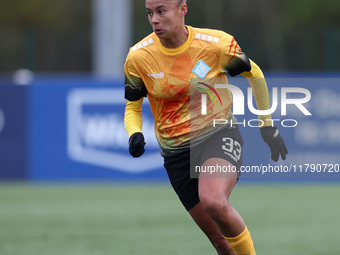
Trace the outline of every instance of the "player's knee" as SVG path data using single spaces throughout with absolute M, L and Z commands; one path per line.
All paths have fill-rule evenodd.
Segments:
M 225 214 L 228 210 L 228 201 L 223 198 L 216 198 L 208 196 L 202 195 L 204 196 L 200 196 L 200 201 L 205 211 L 214 219 L 218 219 L 220 216 Z

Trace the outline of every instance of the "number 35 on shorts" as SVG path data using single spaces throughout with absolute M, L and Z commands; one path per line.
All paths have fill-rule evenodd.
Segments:
M 229 155 L 231 157 L 237 162 L 240 160 L 242 153 L 242 147 L 240 143 L 232 138 L 228 137 L 223 137 L 222 140 L 224 144 L 222 145 L 222 149 L 223 149 L 225 154 Z

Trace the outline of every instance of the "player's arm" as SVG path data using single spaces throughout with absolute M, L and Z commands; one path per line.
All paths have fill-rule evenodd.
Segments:
M 270 108 L 269 99 L 269 95 L 267 85 L 262 72 L 260 68 L 251 60 L 242 51 L 236 40 L 231 35 L 225 35 L 222 39 L 224 46 L 222 46 L 221 59 L 221 64 L 222 70 L 229 74 L 231 76 L 236 76 L 240 74 L 247 78 L 253 91 L 253 93 L 258 110 L 266 110 Z M 272 125 L 271 115 L 260 115 L 259 118 L 260 122 L 260 126 L 268 126 Z
M 235 76 L 240 74 L 247 78 L 252 88 L 256 104 L 258 110 L 266 110 L 270 109 L 270 105 L 268 87 L 261 69 L 241 51 L 241 49 L 233 37 L 224 36 L 225 47 L 222 47 L 222 52 L 221 56 L 223 70 L 227 72 L 230 76 Z M 263 140 L 269 145 L 271 152 L 271 157 L 274 162 L 278 161 L 280 155 L 283 160 L 286 159 L 286 155 L 288 152 L 284 142 L 276 126 L 272 126 L 272 119 L 270 114 L 268 115 L 259 115 L 260 125 L 261 126 L 260 130 Z
M 144 152 L 145 141 L 144 137 L 142 133 L 142 109 L 143 97 L 147 97 L 147 91 L 143 82 L 139 75 L 138 71 L 134 63 L 132 58 L 128 55 L 124 68 L 125 78 L 125 95 L 126 103 L 124 119 L 124 124 L 126 129 L 129 136 L 129 150 L 130 154 L 134 157 L 140 157 Z
M 143 98 L 140 99 L 136 101 L 132 101 L 126 100 L 125 112 L 124 119 L 124 125 L 129 137 L 131 137 L 134 133 L 141 132 L 142 132 L 142 108 Z
M 259 115 L 259 119 L 263 125 L 260 129 L 260 132 L 263 139 L 268 145 L 270 147 L 272 160 L 276 162 L 279 160 L 280 155 L 283 160 L 285 160 L 288 153 L 288 151 L 282 138 L 276 126 L 274 126 L 270 115 Z M 254 62 L 250 60 L 251 66 L 251 70 L 240 74 L 247 78 L 252 88 L 256 104 L 259 110 L 266 110 L 270 109 L 269 93 L 266 81 L 262 72 L 260 68 Z
M 143 98 L 140 99 L 136 101 L 132 101 L 126 100 L 125 114 L 124 119 L 124 124 L 126 129 L 129 136 L 129 150 L 130 154 L 134 157 L 139 157 L 144 153 L 145 149 L 144 150 L 145 142 L 144 137 L 142 133 L 142 108 Z
M 254 99 L 255 97 L 256 106 L 258 110 L 266 110 L 270 109 L 270 104 L 268 88 L 267 84 L 262 71 L 257 64 L 252 61 L 253 60 L 248 59 L 248 60 L 250 64 L 250 70 L 245 72 L 241 73 L 241 75 L 247 78 L 249 83 L 252 88 Z M 259 115 L 258 117 L 260 121 L 260 126 L 266 127 L 267 126 L 272 126 L 272 118 L 270 114 L 266 115 Z

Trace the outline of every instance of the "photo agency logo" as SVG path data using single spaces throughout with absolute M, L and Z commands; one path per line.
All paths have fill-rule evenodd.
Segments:
M 200 114 L 204 116 L 209 115 L 208 110 L 215 106 L 221 106 L 225 95 L 230 92 L 233 100 L 233 109 L 232 111 L 234 115 L 244 116 L 246 113 L 245 107 L 248 106 L 248 111 L 254 115 L 270 115 L 276 112 L 280 107 L 280 115 L 282 118 L 274 118 L 266 120 L 271 122 L 271 126 L 280 125 L 283 127 L 296 127 L 298 124 L 298 120 L 293 118 L 287 118 L 288 114 L 288 108 L 300 111 L 305 116 L 312 116 L 311 112 L 307 109 L 306 105 L 311 99 L 311 92 L 305 88 L 299 87 L 272 87 L 269 91 L 271 95 L 271 105 L 270 109 L 264 110 L 260 110 L 255 108 L 253 100 L 253 89 L 250 87 L 247 88 L 247 95 L 245 96 L 242 90 L 237 86 L 230 84 L 224 84 L 225 80 L 214 79 L 212 84 L 208 85 L 207 82 L 197 81 L 192 81 L 193 87 L 201 93 L 200 99 Z M 245 127 L 261 127 L 265 124 L 263 120 L 257 118 L 251 119 L 239 119 L 236 123 L 231 119 L 214 118 L 212 121 L 213 127 L 224 125 L 237 125 Z

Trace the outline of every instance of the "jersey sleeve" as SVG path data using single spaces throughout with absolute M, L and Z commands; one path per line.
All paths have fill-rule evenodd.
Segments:
M 269 95 L 267 84 L 263 74 L 261 70 L 258 65 L 248 58 L 242 51 L 240 47 L 234 37 L 230 35 L 225 34 L 222 39 L 222 44 L 220 64 L 221 71 L 226 72 L 231 76 L 235 76 L 240 74 L 248 79 L 249 83 L 253 90 L 253 94 L 255 99 L 256 105 L 258 110 L 267 110 L 270 108 Z M 260 125 L 266 126 L 270 126 L 272 123 L 272 118 L 270 114 L 268 115 L 259 115 L 258 117 L 261 122 Z
M 251 71 L 242 73 L 241 75 L 247 78 L 249 83 L 252 88 L 256 104 L 258 110 L 266 110 L 270 109 L 270 104 L 268 88 L 265 78 L 262 71 L 258 65 L 251 60 L 250 59 L 251 65 Z M 263 126 L 271 126 L 272 124 L 272 118 L 270 114 L 268 115 L 259 115 L 258 117 L 261 121 L 260 125 L 263 124 Z
M 127 57 L 124 67 L 125 83 L 125 99 L 126 99 L 130 101 L 136 101 L 142 98 L 147 96 L 147 91 L 137 67 L 132 57 L 130 52 Z
M 221 49 L 220 66 L 220 70 L 223 72 L 227 72 L 229 75 L 234 76 L 238 75 L 244 72 L 247 72 L 251 70 L 251 64 L 248 58 L 242 51 L 240 47 L 234 37 L 230 35 L 226 34 L 224 34 L 221 39 Z
M 142 108 L 143 98 L 140 98 L 142 99 L 136 101 L 132 101 L 126 100 L 125 114 L 124 119 L 124 124 L 129 137 L 135 133 L 138 132 L 142 132 Z

